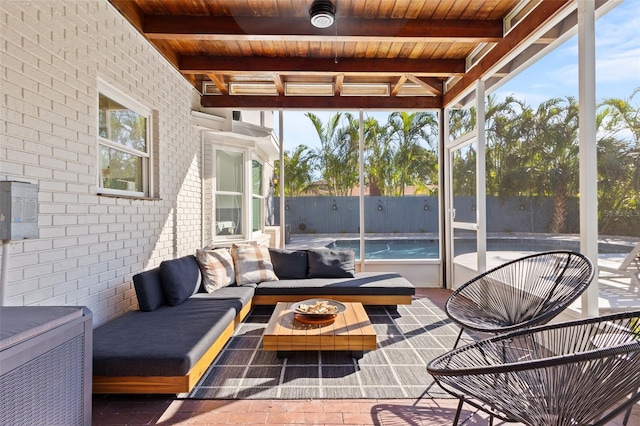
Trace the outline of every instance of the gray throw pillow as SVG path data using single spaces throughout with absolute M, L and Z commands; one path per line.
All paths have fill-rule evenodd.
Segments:
M 161 262 L 159 267 L 163 292 L 168 304 L 172 306 L 176 306 L 184 302 L 199 289 L 201 280 L 200 270 L 195 256 L 191 255 L 176 259 Z
M 308 278 L 347 278 L 355 276 L 355 251 L 347 249 L 342 250 L 320 249 L 308 249 Z
M 307 277 L 308 261 L 308 255 L 307 250 L 301 249 L 300 250 L 286 249 L 269 248 L 270 257 L 273 265 L 273 269 L 276 275 L 280 279 L 304 279 Z

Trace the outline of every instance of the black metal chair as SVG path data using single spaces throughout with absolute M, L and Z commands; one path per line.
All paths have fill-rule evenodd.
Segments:
M 454 426 L 458 421 L 464 402 L 490 413 L 492 422 L 494 416 L 506 421 L 517 421 L 532 426 L 568 426 L 605 425 L 640 399 L 640 395 L 637 391 L 640 386 L 640 310 L 557 324 L 549 324 L 512 332 L 472 343 L 449 352 L 432 360 L 426 368 L 444 390 L 460 399 Z
M 571 251 L 549 251 L 525 256 L 508 262 L 479 275 L 454 291 L 448 299 L 445 306 L 446 315 L 461 328 L 453 348 L 457 346 L 465 329 L 489 333 L 498 334 L 547 323 L 580 296 L 593 279 L 594 272 L 592 262 L 582 254 Z

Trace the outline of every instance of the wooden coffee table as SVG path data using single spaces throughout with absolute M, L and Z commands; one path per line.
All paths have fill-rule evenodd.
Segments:
M 299 351 L 349 351 L 357 358 L 361 358 L 365 350 L 376 350 L 376 333 L 361 303 L 348 303 L 342 302 L 346 308 L 345 312 L 338 314 L 332 323 L 321 325 L 301 323 L 294 318 L 294 313 L 290 310 L 291 302 L 278 302 L 263 335 L 263 350 L 268 351 L 277 351 L 279 357 L 286 357 L 288 352 Z

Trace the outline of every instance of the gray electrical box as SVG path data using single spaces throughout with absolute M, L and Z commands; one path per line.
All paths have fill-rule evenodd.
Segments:
M 10 240 L 31 239 L 39 237 L 38 222 L 38 185 L 25 182 L 11 181 L 0 181 L 0 240 Z

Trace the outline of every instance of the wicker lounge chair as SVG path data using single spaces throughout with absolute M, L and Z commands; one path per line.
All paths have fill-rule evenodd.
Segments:
M 428 365 L 427 370 L 444 390 L 461 399 L 453 425 L 456 425 L 464 402 L 491 413 L 491 422 L 494 416 L 507 421 L 518 421 L 531 426 L 605 425 L 640 399 L 640 367 L 640 310 L 558 324 L 546 325 L 516 331 L 463 346 L 433 360 Z
M 559 314 L 587 288 L 593 277 L 593 266 L 589 259 L 579 253 L 568 251 L 550 251 L 526 256 L 506 263 L 481 274 L 454 291 L 446 302 L 445 309 L 446 313 L 461 329 L 454 346 L 456 348 L 465 329 L 496 334 L 503 333 L 546 323 Z

